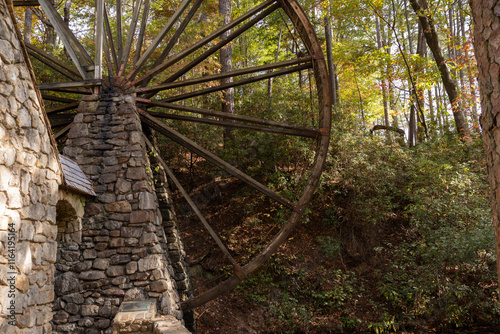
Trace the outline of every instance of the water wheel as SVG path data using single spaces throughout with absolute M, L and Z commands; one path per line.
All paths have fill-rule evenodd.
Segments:
M 298 223 L 318 184 L 325 162 L 330 135 L 331 111 L 331 90 L 328 80 L 328 74 L 320 44 L 306 15 L 296 0 L 268 0 L 242 13 L 231 21 L 222 24 L 213 3 L 200 0 L 173 1 L 178 7 L 171 10 L 159 8 L 152 10 L 151 0 L 137 0 L 133 2 L 96 0 L 95 11 L 89 14 L 95 28 L 93 41 L 82 41 L 77 21 L 68 26 L 50 0 L 14 1 L 16 6 L 39 6 L 65 46 L 60 58 L 26 42 L 26 48 L 34 63 L 39 63 L 55 72 L 48 83 L 43 71 L 38 72 L 38 82 L 56 138 L 62 139 L 69 129 L 77 107 L 83 96 L 111 87 L 127 94 L 135 94 L 137 107 L 145 129 L 150 128 L 216 166 L 277 203 L 284 209 L 286 218 L 275 234 L 268 237 L 254 256 L 240 263 L 197 209 L 193 208 L 232 266 L 225 279 L 210 289 L 185 302 L 182 307 L 190 310 L 233 288 L 262 265 L 288 237 Z M 229 128 L 248 133 L 263 133 L 290 138 L 299 138 L 310 150 L 310 162 L 306 164 L 307 172 L 301 171 L 301 179 L 291 195 L 282 194 L 279 189 L 272 190 L 252 177 L 249 172 L 238 169 L 175 128 L 198 123 L 217 128 Z M 282 28 L 280 35 L 286 35 L 291 49 L 276 53 L 275 59 L 254 60 L 250 66 L 240 63 L 239 69 L 224 72 L 219 70 L 218 52 L 238 39 L 251 43 L 262 33 L 269 34 L 269 20 L 279 21 Z M 242 100 L 265 101 L 262 87 L 272 79 L 278 80 L 283 76 L 288 78 L 286 92 L 281 99 L 275 98 L 249 111 Z M 219 111 L 224 92 L 232 88 L 236 90 L 235 114 L 229 114 Z M 294 104 L 293 97 L 305 93 L 309 95 L 308 106 L 294 107 L 294 113 L 284 111 Z M 172 180 L 179 184 L 162 159 L 161 159 Z M 303 116 L 297 120 L 297 110 Z M 283 108 L 283 112 L 276 112 L 277 108 Z M 206 108 L 211 104 L 216 108 Z

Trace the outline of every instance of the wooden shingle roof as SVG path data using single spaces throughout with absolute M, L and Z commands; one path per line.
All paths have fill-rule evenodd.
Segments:
M 78 164 L 67 157 L 62 155 L 59 155 L 61 165 L 63 174 L 63 187 L 64 187 L 76 192 L 87 195 L 96 196 L 94 189 L 90 180 L 84 173 L 78 165 Z

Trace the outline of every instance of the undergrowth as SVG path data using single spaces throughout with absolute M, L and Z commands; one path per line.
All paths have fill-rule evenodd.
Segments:
M 477 139 L 466 143 L 446 138 L 419 145 L 412 149 L 389 143 L 379 137 L 344 133 L 330 151 L 326 172 L 311 211 L 324 211 L 321 222 L 315 221 L 308 224 L 323 224 L 315 238 L 320 256 L 314 263 L 324 263 L 326 266 L 308 267 L 294 256 L 274 258 L 266 268 L 245 283 L 239 290 L 249 302 L 268 309 L 269 322 L 276 325 L 269 332 L 315 332 L 320 328 L 326 331 L 371 331 L 377 333 L 386 333 L 431 326 L 437 329 L 462 328 L 477 325 L 500 326 L 500 312 L 495 275 L 494 236 L 491 223 L 485 167 L 481 141 Z

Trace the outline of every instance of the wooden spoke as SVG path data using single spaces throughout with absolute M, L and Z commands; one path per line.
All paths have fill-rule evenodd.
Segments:
M 116 0 L 116 6 L 117 34 L 117 41 L 118 55 L 118 59 L 121 60 L 122 59 L 123 49 L 123 41 L 122 30 L 123 32 L 122 23 L 122 15 L 123 17 L 122 8 L 122 4 L 121 0 Z M 117 71 L 118 74 L 119 69 L 119 65 Z
M 113 70 L 111 57 L 110 50 L 108 43 L 108 40 L 107 35 L 105 32 L 103 36 L 104 48 L 104 52 L 106 60 L 106 63 L 108 71 L 108 75 L 110 78 L 113 77 Z
M 59 113 L 59 112 L 71 110 L 77 108 L 79 104 L 79 102 L 76 102 L 61 106 L 46 110 L 46 113 L 49 115 L 55 113 Z
M 56 92 L 66 93 L 84 95 L 88 95 L 92 94 L 92 90 L 73 88 L 59 88 L 55 87 L 57 88 L 48 88 L 44 90 L 46 90 Z
M 242 75 L 266 71 L 282 67 L 294 65 L 302 63 L 309 63 L 312 58 L 310 57 L 304 57 L 296 59 L 280 62 L 238 70 L 228 72 L 205 76 L 198 78 L 186 80 L 181 80 L 170 83 L 155 86 L 138 88 L 131 91 L 135 93 L 159 92 L 164 90 L 198 84 Z
M 108 42 L 108 46 L 111 50 L 112 57 L 113 61 L 115 73 L 118 73 L 119 68 L 118 67 L 118 58 L 117 51 L 115 47 L 113 38 L 110 24 L 109 20 L 108 13 L 105 6 L 104 11 L 104 20 L 107 38 L 106 39 Z
M 139 110 L 141 120 L 149 126 L 174 141 L 210 162 L 254 188 L 258 190 L 288 208 L 294 209 L 295 205 L 287 199 L 273 191 L 218 157 L 212 153 L 198 145 L 189 139 L 143 111 Z
M 59 73 L 71 80 L 78 81 L 80 77 L 77 77 L 66 71 L 57 66 L 56 65 L 40 55 L 30 50 L 28 50 L 28 54 L 54 70 Z
M 24 1 L 13 1 L 13 5 L 14 7 L 19 6 L 27 6 L 34 7 L 39 6 L 39 2 L 37 0 L 31 1 L 32 0 L 28 0 Z
M 269 127 L 294 130 L 318 134 L 318 130 L 312 128 L 279 122 L 261 119 L 252 117 L 226 113 L 222 112 L 199 108 L 187 106 L 183 105 L 151 100 L 140 98 L 135 99 L 142 104 L 145 104 L 149 106 L 153 106 L 182 111 L 199 114 L 205 116 L 209 116 L 249 123 L 258 124 Z
M 278 76 L 284 75 L 303 70 L 311 67 L 313 65 L 309 64 L 300 65 L 278 71 L 256 76 L 246 79 L 235 81 L 201 90 L 196 91 L 175 96 L 167 98 L 162 100 L 164 102 L 173 102 L 190 98 L 222 90 L 233 87 L 236 87 L 271 78 Z
M 182 34 L 196 12 L 199 8 L 203 1 L 204 0 L 197 0 L 192 7 L 177 30 L 174 35 L 165 48 L 159 58 L 155 61 L 154 65 L 155 67 L 159 65 L 166 59 L 173 47 L 177 42 L 181 34 Z M 147 82 L 143 82 L 143 85 L 147 84 Z
M 44 94 L 42 94 L 42 98 L 45 100 L 54 101 L 58 102 L 69 103 L 78 102 L 78 101 L 73 99 L 63 98 L 56 96 Z
M 48 117 L 51 120 L 72 120 L 75 116 L 77 114 L 73 113 L 51 113 L 53 114 L 49 114 Z
M 46 0 L 39 0 L 40 5 L 42 8 L 57 32 L 67 51 L 83 79 L 90 79 L 84 67 L 88 65 L 93 65 L 92 61 L 83 47 L 66 25 L 66 24 L 51 3 Z
M 44 84 L 39 84 L 38 87 L 41 90 L 52 90 L 60 88 L 65 88 L 86 87 L 90 87 L 97 86 L 101 85 L 102 80 L 98 79 L 93 79 L 95 80 L 90 80 L 71 82 L 48 83 Z
M 156 66 L 150 70 L 143 76 L 137 79 L 130 84 L 130 86 L 134 86 L 140 84 L 143 80 L 148 80 L 155 75 L 165 70 L 165 69 L 181 60 L 211 41 L 220 36 L 225 32 L 231 29 L 249 18 L 264 9 L 268 7 L 276 1 L 274 0 L 268 0 L 263 3 L 257 6 L 251 10 L 226 25 L 225 25 L 214 32 L 203 38 L 188 48 L 178 53 L 165 61 L 161 64 Z
M 56 139 L 56 140 L 62 136 L 66 133 L 71 129 L 72 123 L 70 123 L 67 125 L 62 129 L 56 133 L 54 135 L 54 139 Z
M 133 78 L 137 72 L 144 64 L 149 58 L 158 45 L 169 31 L 177 20 L 182 14 L 191 1 L 192 0 L 184 0 L 179 7 L 169 19 L 163 28 L 155 39 L 153 40 L 148 48 L 141 56 L 134 68 L 127 77 L 127 79 Z
M 284 241 L 286 241 L 298 223 L 302 213 L 299 209 L 291 213 L 291 215 L 287 222 L 268 245 L 254 258 L 249 263 L 242 267 L 239 273 L 232 276 L 225 281 L 219 284 L 215 287 L 200 295 L 194 297 L 180 304 L 183 310 L 192 309 L 202 305 L 225 292 L 229 291 L 234 288 L 244 279 L 256 271 L 259 267 L 265 263 Z
M 148 139 L 144 135 L 144 138 L 149 149 L 152 150 L 158 160 L 167 174 L 170 180 L 172 181 L 188 203 L 193 211 L 204 226 L 210 234 L 221 250 L 226 256 L 229 260 L 237 272 L 241 271 L 240 267 L 232 256 L 229 251 L 220 238 L 210 225 L 184 188 L 154 147 Z
M 25 46 L 28 50 L 28 54 L 32 55 L 36 54 L 46 59 L 65 70 L 73 75 L 71 76 L 73 77 L 79 77 L 80 73 L 76 70 L 70 66 L 60 61 L 51 55 L 36 47 L 29 43 L 24 43 Z
M 102 56 L 103 50 L 104 24 L 104 0 L 95 0 L 95 7 L 96 5 L 95 12 L 96 19 L 95 36 L 95 62 L 94 79 L 102 79 L 102 66 L 103 60 Z
M 56 120 L 49 122 L 51 123 L 51 127 L 56 127 L 65 126 L 72 123 L 72 120 L 68 120 L 54 121 Z
M 140 11 L 140 7 L 142 3 L 142 0 L 138 0 L 136 1 L 129 29 L 125 46 L 120 61 L 120 65 L 118 73 L 118 76 L 123 76 L 127 65 L 130 53 L 133 40 L 135 34 L 134 34 Z
M 177 72 L 164 81 L 163 83 L 173 82 L 180 77 L 211 55 L 219 50 L 234 39 L 240 35 L 244 32 L 252 27 L 265 17 L 270 14 L 280 6 L 277 4 L 275 4 L 270 7 L 246 23 L 240 28 L 233 32 L 224 39 L 215 45 Z M 148 97 L 152 96 L 153 92 L 150 92 Z
M 323 58 L 318 58 L 313 69 L 318 88 L 318 96 L 320 112 L 319 117 L 319 127 L 325 134 L 319 140 L 314 166 L 311 170 L 311 175 L 308 180 L 303 193 L 298 202 L 298 210 L 294 210 L 283 227 L 268 245 L 252 260 L 246 265 L 242 267 L 242 271 L 243 277 L 247 277 L 260 267 L 259 266 L 266 262 L 277 249 L 288 237 L 299 221 L 301 216 L 301 212 L 300 208 L 304 208 L 307 203 L 310 199 L 319 181 L 322 169 L 325 163 L 329 144 L 329 133 L 331 118 L 331 90 L 328 78 L 328 72 Z M 301 38 L 312 55 L 319 55 L 321 52 L 321 47 L 315 35 L 314 31 L 305 14 L 295 0 L 279 0 L 288 15 L 291 19 L 298 31 Z M 232 276 L 228 279 L 210 290 L 187 301 L 181 304 L 183 309 L 192 309 L 201 305 L 238 285 L 241 280 L 241 274 Z
M 149 16 L 150 4 L 150 0 L 145 0 L 145 3 L 142 17 L 140 30 L 139 35 L 137 40 L 135 57 L 134 58 L 133 66 L 135 67 L 141 55 L 141 52 L 144 36 L 146 30 L 147 22 Z
M 173 114 L 158 112 L 148 112 L 149 114 L 158 118 L 162 118 L 169 119 L 191 122 L 209 124 L 219 126 L 252 130 L 286 135 L 299 136 L 311 138 L 315 138 L 318 137 L 319 133 L 317 130 L 302 131 L 259 126 L 220 120 L 211 119 L 177 115 Z

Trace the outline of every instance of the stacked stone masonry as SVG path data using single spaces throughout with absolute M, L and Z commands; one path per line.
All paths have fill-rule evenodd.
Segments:
M 56 205 L 58 201 L 58 188 L 61 181 L 58 153 L 52 145 L 41 103 L 35 89 L 28 64 L 24 57 L 15 26 L 5 1 L 0 0 L 0 333 L 50 333 L 51 328 L 54 275 L 54 266 L 57 246 Z
M 181 302 L 183 302 L 192 297 L 192 287 L 189 272 L 189 266 L 186 261 L 186 255 L 183 248 L 183 244 L 174 209 L 174 204 L 171 198 L 167 180 L 166 173 L 158 160 L 154 155 L 150 155 L 150 159 L 152 168 L 155 188 L 160 211 L 163 218 L 163 226 L 167 239 L 169 255 L 175 273 L 174 278 L 177 284 L 177 289 Z M 184 311 L 184 320 L 187 328 L 195 330 L 195 323 L 194 310 Z M 150 141 L 155 143 L 154 137 L 150 135 Z
M 62 189 L 63 175 L 59 162 L 58 154 L 35 82 L 30 62 L 22 45 L 13 20 L 13 8 L 7 6 L 5 0 L 0 0 L 0 333 L 100 333 L 112 334 L 112 321 L 123 301 L 142 300 L 155 300 L 160 317 L 169 316 L 175 328 L 184 328 L 180 302 L 190 296 L 190 285 L 184 253 L 164 175 L 160 172 L 156 175 L 161 180 L 156 188 L 133 96 L 125 96 L 110 89 L 99 96 L 87 96 L 81 104 L 69 134 L 64 153 L 79 164 L 92 181 L 97 194 L 95 198 Z M 156 322 L 163 323 L 162 317 L 151 326 L 152 331 L 158 332 Z
M 190 287 L 186 266 L 179 269 L 179 264 L 184 263 L 185 254 L 176 227 L 171 201 L 163 179 L 156 190 L 151 166 L 133 96 L 125 96 L 109 88 L 107 95 L 87 96 L 80 105 L 64 149 L 64 154 L 76 161 L 93 182 L 97 197 L 86 205 L 82 226 L 82 241 L 78 248 L 61 245 L 56 266 L 56 287 L 72 287 L 68 289 L 56 290 L 55 313 L 53 323 L 55 332 L 86 333 L 111 333 L 111 321 L 123 301 L 156 299 L 159 314 L 172 315 L 179 319 L 184 318 L 180 306 L 181 299 L 177 291 L 180 286 L 182 300 L 188 296 Z M 158 196 L 161 203 L 167 203 L 168 207 L 159 205 Z

